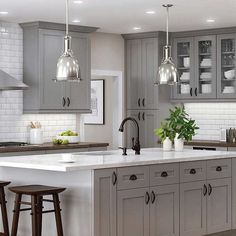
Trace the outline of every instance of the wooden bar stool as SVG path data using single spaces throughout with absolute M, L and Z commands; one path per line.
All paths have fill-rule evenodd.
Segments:
M 61 213 L 59 197 L 59 193 L 65 191 L 65 188 L 61 188 L 48 186 L 38 185 L 27 185 L 25 186 L 19 186 L 11 187 L 8 189 L 16 194 L 15 198 L 15 202 L 12 226 L 11 236 L 16 236 L 18 227 L 19 217 L 21 211 L 26 211 L 31 210 L 32 220 L 32 236 L 41 236 L 42 232 L 42 214 L 46 213 L 50 213 L 54 212 L 56 221 L 57 231 L 57 236 L 63 236 L 63 231 L 61 217 Z M 54 206 L 54 210 L 47 210 L 43 211 L 43 202 L 51 202 Z M 31 196 L 31 202 L 22 201 L 22 195 L 26 195 Z M 52 200 L 43 198 L 48 195 L 52 195 Z M 21 209 L 21 204 L 30 206 L 31 207 Z
M 2 218 L 3 228 L 4 232 L 0 232 L 0 236 L 9 236 L 9 230 L 8 221 L 6 205 L 5 194 L 4 187 L 10 184 L 10 182 L 8 182 L 0 181 L 0 200 L 1 210 Z

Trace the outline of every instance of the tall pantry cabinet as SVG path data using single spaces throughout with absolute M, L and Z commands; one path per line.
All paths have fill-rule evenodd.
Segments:
M 157 138 L 154 134 L 154 129 L 158 127 L 163 119 L 166 118 L 169 107 L 170 89 L 168 86 L 158 86 L 154 85 L 157 77 L 158 68 L 162 59 L 162 52 L 165 41 L 165 34 L 162 32 L 156 32 L 152 33 L 128 34 L 122 36 L 125 38 L 126 71 L 126 100 L 127 116 L 135 118 L 138 122 L 140 127 L 140 137 L 141 147 L 152 147 L 157 145 Z M 127 147 L 131 146 L 132 137 L 136 137 L 136 130 L 132 123 L 129 123 L 127 127 L 126 143 Z

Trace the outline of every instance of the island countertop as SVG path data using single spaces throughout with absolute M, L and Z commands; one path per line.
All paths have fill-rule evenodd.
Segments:
M 128 156 L 122 156 L 121 150 L 107 151 L 102 151 L 82 153 L 62 154 L 45 154 L 43 155 L 3 157 L 0 160 L 0 167 L 7 167 L 20 168 L 42 170 L 53 171 L 66 172 L 82 170 L 90 170 L 99 169 L 114 168 L 132 166 L 147 165 L 169 163 L 177 163 L 191 161 L 208 160 L 215 159 L 232 158 L 236 157 L 236 152 L 216 151 L 189 150 L 185 150 L 182 152 L 177 152 L 173 151 L 169 152 L 164 152 L 159 148 L 150 148 L 141 150 L 141 155 L 135 155 L 132 150 L 128 150 Z M 63 155 L 70 155 L 74 162 L 72 163 L 62 163 Z

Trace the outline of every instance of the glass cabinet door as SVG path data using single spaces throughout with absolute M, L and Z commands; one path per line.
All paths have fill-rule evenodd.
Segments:
M 219 35 L 217 39 L 218 41 L 218 60 L 217 71 L 218 79 L 217 96 L 220 98 L 236 98 L 236 94 L 235 73 L 235 41 L 236 35 L 232 34 L 230 35 Z
M 194 69 L 193 42 L 193 38 L 178 38 L 174 40 L 174 51 L 173 55 L 174 63 L 175 63 L 178 70 L 179 79 L 179 83 L 178 84 L 173 86 L 172 91 L 172 98 L 175 99 L 180 99 L 193 98 L 193 93 L 194 73 Z
M 211 36 L 195 37 L 195 63 L 196 61 L 195 68 L 196 69 L 195 76 L 196 74 L 195 82 L 194 95 L 198 98 L 216 98 L 216 36 Z

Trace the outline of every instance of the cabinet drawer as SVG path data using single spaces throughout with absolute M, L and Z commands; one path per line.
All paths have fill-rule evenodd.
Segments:
M 150 167 L 150 182 L 151 186 L 160 185 L 171 184 L 178 183 L 179 181 L 179 164 L 163 164 L 165 165 L 159 164 L 161 165 L 154 165 Z
M 144 187 L 148 187 L 149 185 L 149 167 L 145 166 L 140 166 L 142 167 L 132 167 L 118 168 L 117 175 L 117 186 L 118 190 L 127 189 Z
M 213 179 L 222 178 L 231 177 L 231 159 L 220 159 L 218 160 L 213 160 L 207 161 L 207 178 L 209 179 Z
M 194 181 L 205 180 L 206 178 L 206 161 L 192 161 L 194 162 L 189 162 L 181 163 L 180 166 L 180 181 L 183 182 L 189 182 Z

